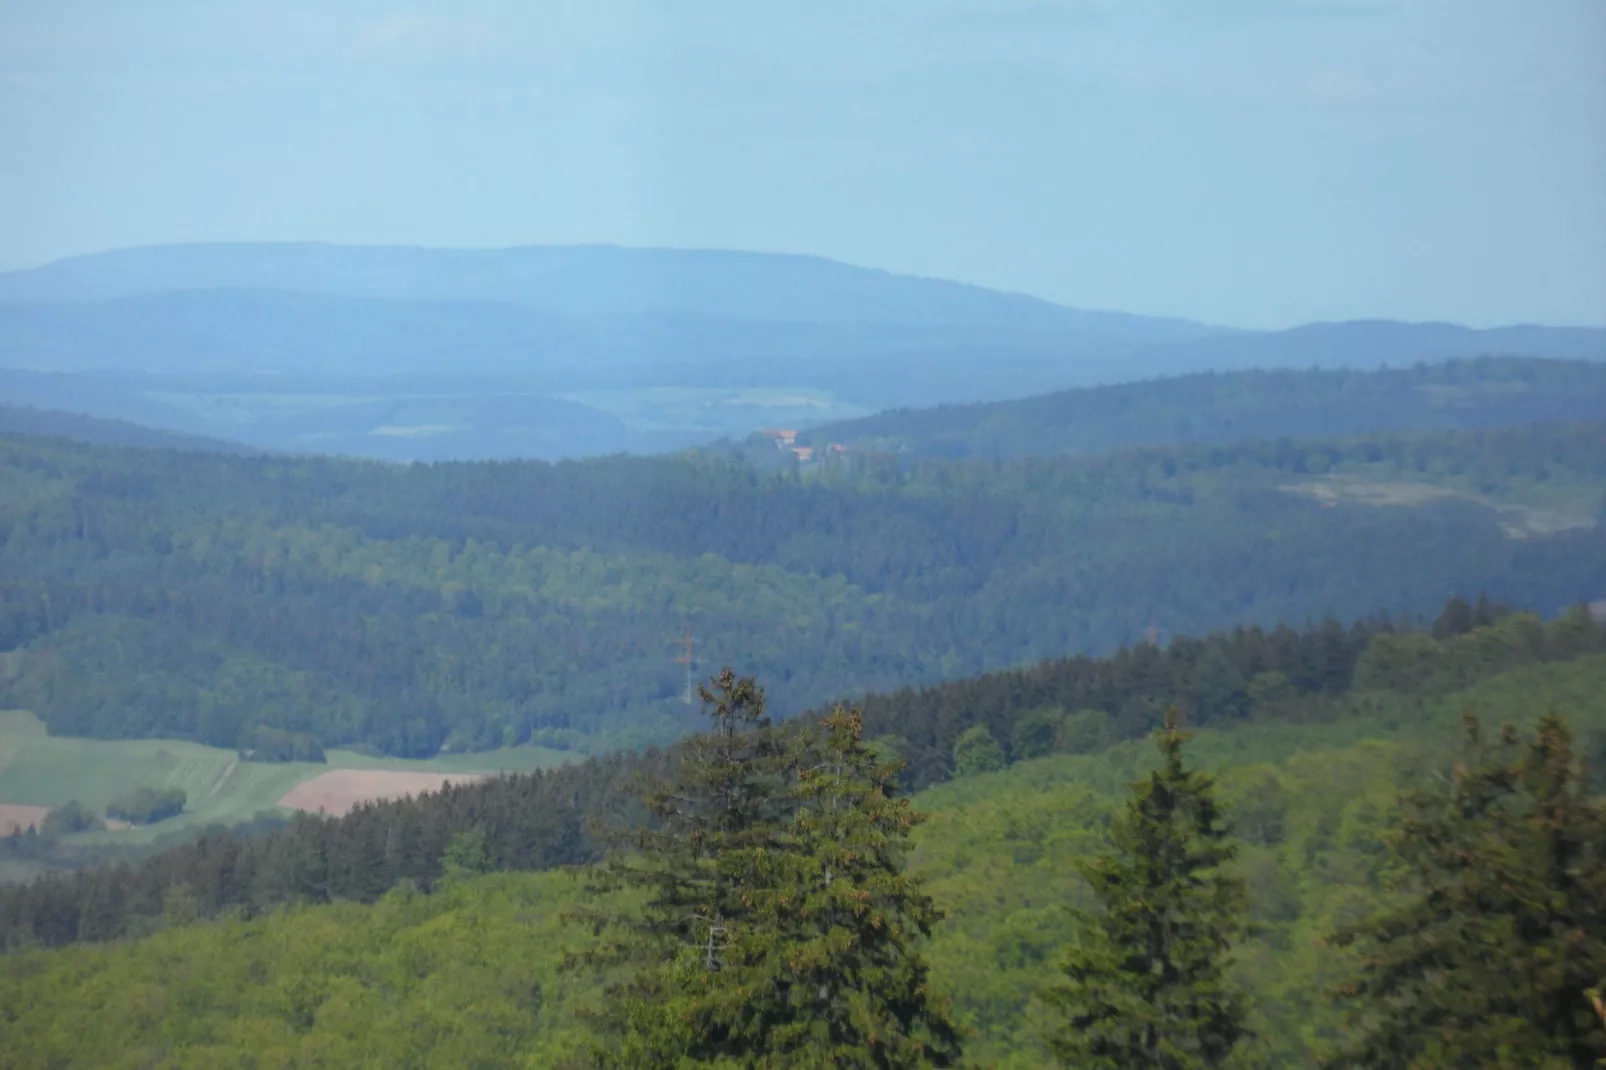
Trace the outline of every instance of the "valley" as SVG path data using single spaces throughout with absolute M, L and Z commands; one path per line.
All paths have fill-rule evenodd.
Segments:
M 264 812 L 298 808 L 317 812 L 321 800 L 332 814 L 349 808 L 349 800 L 439 789 L 441 780 L 549 768 L 571 759 L 571 755 L 532 746 L 468 755 L 445 756 L 426 761 L 371 756 L 336 748 L 326 751 L 326 762 L 240 762 L 232 750 L 172 739 L 106 740 L 78 739 L 49 735 L 40 719 L 23 711 L 0 712 L 0 807 L 27 806 L 39 820 L 44 812 L 74 800 L 99 813 L 112 800 L 138 787 L 181 788 L 189 799 L 182 814 L 153 824 L 73 834 L 63 841 L 71 847 L 148 844 L 161 837 L 179 838 L 206 828 L 244 823 Z M 317 781 L 340 771 L 360 774 L 351 788 L 320 791 Z
M 0 815 L 35 821 L 74 802 L 95 811 L 135 788 L 184 790 L 184 811 L 150 825 L 0 838 L 0 1008 L 29 1065 L 280 1064 L 427 1060 L 525 1066 L 581 1065 L 617 974 L 561 966 L 569 952 L 601 946 L 577 916 L 638 910 L 634 895 L 581 888 L 607 859 L 605 827 L 638 820 L 640 787 L 687 765 L 705 709 L 682 702 L 678 640 L 691 628 L 694 676 L 726 662 L 753 666 L 787 732 L 814 732 L 830 703 L 856 702 L 870 750 L 897 763 L 897 782 L 926 817 L 909 842 L 908 872 L 943 917 L 922 945 L 933 987 L 983 1064 L 1022 1070 L 1046 1059 L 1043 997 L 1077 938 L 1064 908 L 1091 906 L 1085 875 L 1127 788 L 1156 769 L 1151 737 L 1173 709 L 1188 720 L 1190 758 L 1219 783 L 1253 931 L 1234 944 L 1229 981 L 1245 994 L 1258 1055 L 1277 1066 L 1310 1063 L 1351 1035 L 1332 987 L 1362 964 L 1330 937 L 1397 902 L 1386 878 L 1401 793 L 1464 760 L 1463 718 L 1521 727 L 1552 710 L 1590 760 L 1606 761 L 1606 623 L 1585 606 L 1605 592 L 1606 425 L 1572 422 L 1189 444 L 1007 460 L 846 451 L 800 465 L 766 439 L 655 458 L 397 465 L 319 456 L 235 455 L 141 440 L 128 426 L 31 415 L 0 446 L 0 704 L 35 710 L 0 717 Z M 327 761 L 241 762 L 232 744 L 277 739 L 320 748 Z M 95 1030 L 65 1028 L 94 1006 Z

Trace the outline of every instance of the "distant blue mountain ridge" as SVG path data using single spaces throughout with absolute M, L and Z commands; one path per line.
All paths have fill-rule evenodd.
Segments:
M 128 249 L 67 259 L 33 269 L 0 274 L 0 303 L 81 303 L 195 290 L 264 290 L 395 301 L 492 302 L 578 317 L 665 313 L 744 322 L 926 326 L 997 325 L 1083 332 L 1138 341 L 1179 340 L 1220 331 L 1184 320 L 1076 310 L 1037 298 L 944 280 L 899 275 L 809 256 L 710 250 L 638 249 L 609 246 L 535 246 L 479 250 L 303 243 L 173 244 Z
M 1606 330 L 1518 326 L 1489 330 L 1383 321 L 1316 324 L 1285 331 L 1238 330 L 1184 320 L 1072 309 L 1035 297 L 845 265 L 816 257 L 744 252 L 568 246 L 476 250 L 242 243 L 154 246 L 83 256 L 0 276 L 0 402 L 34 405 L 280 449 L 316 449 L 404 459 L 474 456 L 567 456 L 674 448 L 767 426 L 813 426 L 893 408 L 1004 401 L 1073 388 L 1214 370 L 1395 367 L 1493 355 L 1606 361 Z

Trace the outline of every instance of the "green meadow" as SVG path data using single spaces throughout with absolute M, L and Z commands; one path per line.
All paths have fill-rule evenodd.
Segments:
M 337 768 L 451 773 L 470 772 L 524 772 L 558 765 L 572 757 L 564 752 L 529 746 L 419 760 L 378 757 L 336 749 L 326 751 L 327 764 L 239 762 L 234 751 L 178 740 L 98 740 L 51 736 L 37 717 L 27 711 L 0 711 L 0 803 L 57 807 L 73 799 L 98 813 L 117 796 L 139 787 L 182 788 L 189 799 L 183 814 L 149 826 L 81 834 L 69 841 L 139 843 L 184 827 L 244 822 L 261 811 L 275 809 L 279 799 L 297 784 Z

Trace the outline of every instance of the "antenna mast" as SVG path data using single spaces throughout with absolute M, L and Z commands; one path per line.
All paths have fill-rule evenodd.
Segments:
M 682 701 L 689 706 L 694 703 L 693 672 L 695 663 L 694 652 L 694 639 L 692 629 L 688 623 L 681 641 L 683 648 L 683 653 L 676 657 L 675 662 L 685 665 L 685 689 Z

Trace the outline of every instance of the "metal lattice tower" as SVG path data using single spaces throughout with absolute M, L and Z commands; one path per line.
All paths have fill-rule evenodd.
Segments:
M 694 647 L 695 643 L 691 626 L 687 625 L 684 635 L 680 641 L 683 646 L 683 652 L 673 660 L 685 666 L 685 689 L 683 697 L 683 702 L 688 705 L 693 705 L 695 697 L 693 683 L 694 665 L 695 667 Z

